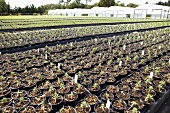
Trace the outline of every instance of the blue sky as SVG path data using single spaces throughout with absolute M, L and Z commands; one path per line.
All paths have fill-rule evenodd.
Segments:
M 58 3 L 59 0 L 5 0 L 8 4 L 8 1 L 11 5 L 11 7 L 15 7 L 15 6 L 19 7 L 17 6 L 22 7 L 26 7 L 24 6 L 33 4 L 37 7 L 41 5 L 53 3 Z M 114 1 L 120 1 L 120 2 L 128 4 L 128 3 L 132 3 L 143 4 L 147 1 L 150 3 L 153 3 L 161 1 L 160 0 L 116 0 Z M 91 0 L 93 1 L 89 4 L 92 4 L 96 2 L 98 2 L 101 0 Z M 161 0 L 162 2 L 167 1 L 169 0 Z M 84 4 L 86 0 L 82 0 L 82 1 Z

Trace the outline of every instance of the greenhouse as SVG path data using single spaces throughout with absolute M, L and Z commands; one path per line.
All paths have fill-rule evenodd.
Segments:
M 151 4 L 143 4 L 145 5 L 141 5 L 136 8 L 122 7 L 118 6 L 104 7 L 94 7 L 90 9 L 63 9 L 49 10 L 48 15 L 54 15 L 71 16 L 86 16 L 97 17 L 95 16 L 102 17 L 114 17 L 123 18 L 128 17 L 129 14 L 130 16 L 130 18 L 147 18 L 147 16 L 154 19 L 166 19 L 170 18 L 170 7 L 166 6 L 157 5 Z

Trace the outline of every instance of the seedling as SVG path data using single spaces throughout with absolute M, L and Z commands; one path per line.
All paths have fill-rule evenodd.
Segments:
M 87 105 L 86 101 L 82 101 L 84 102 L 81 102 L 81 108 L 85 109 L 87 106 Z
M 20 97 L 19 100 L 21 102 L 25 101 L 24 100 L 24 97 Z
M 162 80 L 158 83 L 163 86 L 167 83 L 166 82 Z
M 38 78 L 41 79 L 42 79 L 42 75 L 40 74 L 38 74 Z
M 135 106 L 132 110 L 132 113 L 138 113 L 138 110 Z
M 107 64 L 109 65 L 113 62 L 112 59 L 110 59 Z
M 3 103 L 6 103 L 7 102 L 7 98 L 3 97 L 5 98 L 1 99 L 2 104 Z
M 0 76 L 0 81 L 4 80 L 6 78 L 4 76 Z
M 138 87 L 141 86 L 141 81 L 138 81 L 136 84 Z
M 100 75 L 104 75 L 104 73 L 106 72 L 102 71 L 101 70 Z
M 79 78 L 80 77 L 82 76 L 82 72 L 80 70 L 78 73 Z
M 10 72 L 11 75 L 14 75 L 16 73 L 14 72 Z
M 62 82 L 60 85 L 60 88 L 63 88 L 64 86 L 64 84 Z
M 65 76 L 68 77 L 69 76 L 68 73 L 65 73 Z
M 153 86 L 149 86 L 148 91 L 150 94 L 153 90 Z
M 28 84 L 31 85 L 33 82 L 33 80 L 28 80 Z
M 158 86 L 158 89 L 160 92 L 163 87 L 160 83 Z
M 54 90 L 53 86 L 50 86 L 49 91 L 50 92 L 52 92 Z
M 81 88 L 81 84 L 77 84 L 78 89 Z
M 145 101 L 147 101 L 154 100 L 153 96 L 151 94 L 147 94 L 146 98 L 145 96 Z
M 132 107 L 136 106 L 137 104 L 138 103 L 134 101 L 130 102 L 132 103 L 131 106 Z
M 49 81 L 46 81 L 45 86 L 47 86 L 51 83 Z
M 97 88 L 98 84 L 96 83 L 94 83 L 93 86 L 95 88 Z
M 106 99 L 109 99 L 109 94 L 107 93 L 105 93 Z
M 59 95 L 55 92 L 53 97 L 57 100 L 59 96 L 57 96 Z
M 17 86 L 20 86 L 21 85 L 21 81 L 19 80 L 17 80 Z
M 35 93 L 37 90 L 37 88 L 35 86 L 33 90 Z
M 105 106 L 102 102 L 101 107 L 104 112 L 105 110 L 105 108 L 104 110 Z

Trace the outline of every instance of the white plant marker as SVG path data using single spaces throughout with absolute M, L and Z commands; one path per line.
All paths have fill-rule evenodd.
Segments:
M 78 75 L 76 73 L 75 76 L 75 80 L 74 78 L 75 82 L 76 84 L 78 80 Z
M 145 51 L 143 49 L 142 51 L 142 55 L 144 55 Z
M 108 43 L 110 47 L 110 42 L 108 42 Z
M 48 57 L 46 53 L 45 55 L 45 59 L 49 58 Z
M 73 45 L 71 42 L 70 44 L 71 48 Z
M 58 69 L 60 69 L 60 63 L 58 63 Z
M 122 61 L 120 61 L 119 64 L 119 66 L 122 66 Z
M 102 53 L 100 53 L 100 58 L 102 55 Z
M 159 46 L 159 49 L 161 49 L 161 46 Z
M 106 105 L 106 106 L 109 110 L 110 108 L 111 103 L 108 98 Z
M 150 72 L 150 76 L 148 77 L 153 78 L 153 72 Z
M 95 37 L 95 43 L 97 43 L 97 39 Z
M 152 40 L 155 41 L 157 39 L 155 38 Z
M 126 45 L 123 45 L 123 50 L 126 50 Z
M 116 36 L 111 37 L 114 39 L 115 39 Z
M 2 54 L 0 51 L 0 56 Z
M 170 57 L 169 59 L 169 64 L 170 62 Z
M 143 41 L 142 40 L 141 45 L 143 45 Z
M 39 47 L 37 50 L 39 54 Z

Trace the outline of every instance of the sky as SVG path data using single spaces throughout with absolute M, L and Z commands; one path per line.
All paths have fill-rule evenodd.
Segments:
M 8 4 L 8 1 L 12 8 L 16 7 L 14 6 L 21 7 L 26 7 L 24 6 L 29 5 L 33 4 L 37 7 L 41 5 L 49 4 L 52 3 L 57 4 L 59 0 L 5 0 Z M 159 0 L 114 0 L 116 1 L 120 1 L 122 3 L 129 4 L 127 3 L 132 3 L 143 4 L 147 1 L 150 3 L 155 3 L 161 1 Z M 99 0 L 92 0 L 92 2 L 88 4 L 92 4 L 101 1 Z M 163 2 L 164 2 L 169 0 L 160 0 Z M 82 1 L 84 4 L 86 0 L 82 0 Z

